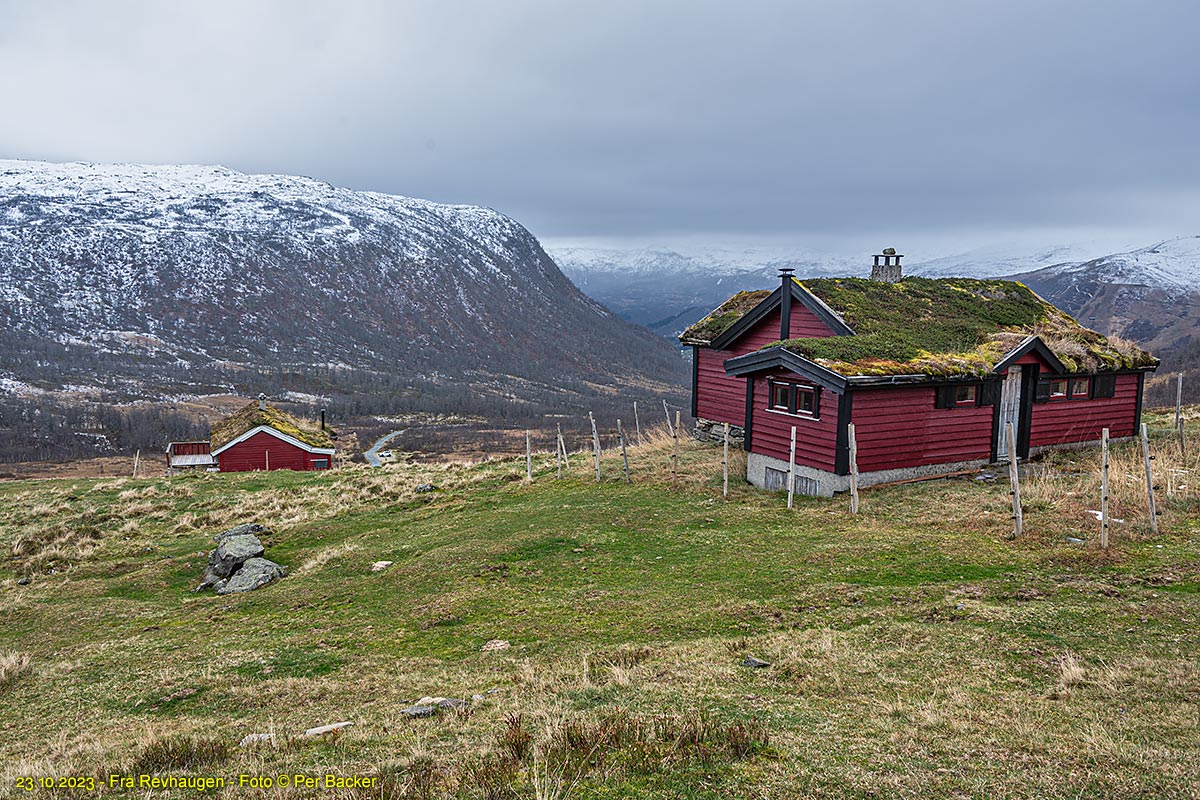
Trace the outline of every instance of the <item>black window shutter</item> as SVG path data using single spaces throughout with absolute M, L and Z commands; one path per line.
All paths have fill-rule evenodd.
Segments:
M 1099 374 L 1092 377 L 1092 398 L 1114 398 L 1115 392 L 1116 376 L 1112 374 Z
M 956 404 L 956 387 L 951 385 L 949 386 L 939 386 L 936 390 L 936 395 L 935 408 L 954 408 Z
M 986 381 L 980 387 L 978 394 L 978 404 L 981 406 L 994 406 L 998 399 L 998 393 L 999 383 L 996 381 Z
M 1051 387 L 1051 383 L 1050 379 L 1043 379 L 1038 381 L 1035 391 L 1034 400 L 1035 403 L 1047 403 L 1050 399 Z
M 788 412 L 793 414 L 797 413 L 797 387 L 793 384 L 788 385 Z
M 819 417 L 820 409 L 820 403 L 821 391 L 820 387 L 814 387 L 812 391 L 813 400 L 812 403 L 812 415 L 815 417 Z
M 771 409 L 775 407 L 775 388 L 774 379 L 768 376 L 767 381 L 767 401 L 766 408 Z

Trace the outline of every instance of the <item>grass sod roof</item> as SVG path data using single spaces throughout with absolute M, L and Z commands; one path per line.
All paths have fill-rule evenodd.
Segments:
M 774 343 L 845 376 L 925 374 L 934 377 L 983 376 L 1029 335 L 1038 335 L 1069 371 L 1082 373 L 1152 366 L 1158 362 L 1151 355 L 1128 341 L 1108 338 L 1086 328 L 1018 282 L 964 278 L 936 279 L 909 277 L 895 283 L 852 278 L 806 280 L 800 284 L 836 312 L 856 332 L 855 336 L 793 339 Z
M 211 449 L 216 450 L 250 430 L 263 425 L 271 427 L 312 447 L 323 448 L 330 448 L 334 446 L 328 429 L 322 431 L 318 424 L 300 420 L 270 405 L 266 406 L 265 410 L 260 410 L 258 402 L 254 401 L 245 406 L 238 411 L 214 424 L 211 429 Z
M 740 291 L 705 317 L 686 329 L 680 336 L 680 341 L 686 344 L 707 344 L 719 336 L 770 295 L 772 290 Z

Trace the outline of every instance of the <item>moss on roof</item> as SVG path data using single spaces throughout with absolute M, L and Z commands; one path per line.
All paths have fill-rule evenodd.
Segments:
M 772 290 L 756 290 L 739 292 L 705 317 L 688 328 L 680 336 L 680 341 L 686 344 L 708 344 L 723 333 L 747 313 L 758 305 L 771 294 Z
M 1030 335 L 1038 335 L 1071 372 L 1090 372 L 1151 366 L 1157 362 L 1151 355 L 1131 343 L 1088 330 L 1017 281 L 969 279 L 930 279 L 911 277 L 892 283 L 855 278 L 806 280 L 800 284 L 836 312 L 856 332 L 855 336 L 793 339 L 777 344 L 843 375 L 881 375 L 924 374 L 937 377 L 980 376 L 988 373 L 1003 357 Z
M 265 425 L 303 442 L 311 447 L 333 448 L 330 429 L 322 430 L 317 423 L 300 420 L 270 405 L 266 406 L 265 410 L 260 410 L 258 402 L 254 401 L 233 414 L 219 421 L 212 426 L 210 435 L 211 449 L 216 450 L 250 430 Z

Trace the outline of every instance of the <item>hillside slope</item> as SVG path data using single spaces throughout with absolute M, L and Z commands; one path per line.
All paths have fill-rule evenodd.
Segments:
M 680 379 L 683 369 L 667 344 L 616 317 L 573 287 L 524 227 L 495 211 L 343 189 L 303 177 L 241 174 L 221 167 L 70 164 L 0 161 L 0 377 L 12 388 L 96 387 L 111 397 L 151 397 L 226 390 L 265 372 L 279 376 L 275 388 L 290 388 L 285 373 L 354 370 L 382 376 L 393 389 L 454 378 L 526 398 L 599 384 L 642 383 L 664 389 Z
M 632 483 L 625 484 L 619 455 L 606 449 L 596 484 L 591 459 L 578 451 L 561 481 L 550 452 L 538 452 L 530 485 L 523 459 L 458 466 L 399 465 L 381 469 L 0 483 L 0 545 L 12 552 L 0 572 L 0 797 L 24 797 L 17 780 L 42 775 L 362 775 L 381 781 L 374 791 L 320 794 L 346 798 L 702 798 L 1193 797 L 1199 769 L 1200 544 L 1195 494 L 1160 492 L 1160 534 L 1150 534 L 1140 480 L 1115 480 L 1111 492 L 1113 550 L 1098 549 L 1099 453 L 1092 449 L 1048 457 L 1024 481 L 1025 535 L 1013 541 L 1007 482 L 961 478 L 865 490 L 860 515 L 850 516 L 844 499 L 797 498 L 795 506 L 734 479 L 722 497 L 722 450 L 684 440 L 673 479 L 671 437 L 647 428 L 644 445 L 629 448 Z M 288 577 L 248 595 L 194 594 L 215 533 L 242 522 L 264 522 L 267 556 L 291 568 Z M 1181 460 L 1166 415 L 1149 415 L 1156 469 L 1200 469 L 1200 453 Z M 1112 450 L 1114 476 L 1140 474 L 1138 443 L 1118 442 Z M 413 717 L 405 710 L 426 696 L 469 699 L 468 707 Z M 352 721 L 337 737 L 305 737 L 303 730 Z M 244 735 L 270 732 L 276 743 L 238 748 Z M 210 796 L 229 799 L 263 795 L 233 786 Z M 105 790 L 102 796 L 145 798 L 147 790 Z M 759 669 L 743 666 L 746 655 L 770 662 Z M 744 471 L 744 457 L 734 452 L 731 473 Z M 196 797 L 180 788 L 154 797 Z

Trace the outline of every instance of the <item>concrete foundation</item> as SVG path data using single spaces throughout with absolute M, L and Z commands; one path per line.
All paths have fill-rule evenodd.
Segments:
M 949 473 L 986 467 L 989 462 L 985 459 L 859 473 L 859 487 L 865 487 L 877 484 L 916 478 L 937 476 Z M 849 477 L 803 465 L 796 464 L 796 494 L 831 497 L 836 493 L 849 490 Z M 789 466 L 787 461 L 752 452 L 747 456 L 747 479 L 752 485 L 771 490 L 786 489 L 786 477 Z
M 724 436 L 724 423 L 698 418 L 692 433 L 693 438 L 702 441 L 709 441 L 723 444 Z M 744 440 L 744 427 L 730 424 L 730 440 L 731 446 L 742 447 Z

